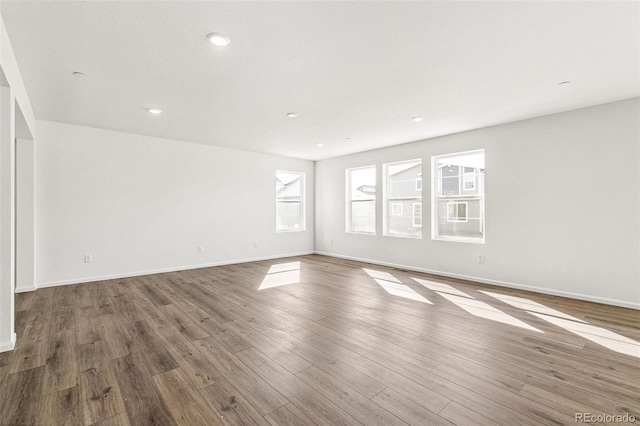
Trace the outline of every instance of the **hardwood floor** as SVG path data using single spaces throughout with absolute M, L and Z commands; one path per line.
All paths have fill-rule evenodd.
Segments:
M 13 352 L 0 353 L 0 424 L 5 425 L 332 425 L 554 425 L 575 423 L 575 413 L 640 416 L 640 312 L 632 310 L 471 283 L 378 266 L 314 255 L 43 289 L 16 295 L 17 346 Z

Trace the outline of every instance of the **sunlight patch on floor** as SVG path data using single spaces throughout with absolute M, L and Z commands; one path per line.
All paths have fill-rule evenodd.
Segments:
M 490 292 L 488 291 L 479 291 L 497 299 L 505 303 L 517 308 L 531 312 L 535 312 L 579 322 L 586 323 L 586 322 L 577 318 L 556 310 L 534 301 L 527 299 L 514 296 Z
M 362 269 L 371 277 L 375 279 L 379 279 L 390 282 L 397 283 L 401 284 L 402 282 L 398 279 L 389 273 L 387 272 L 380 271 L 364 268 Z
M 577 322 L 535 312 L 528 312 L 537 317 L 593 342 L 616 352 L 640 358 L 640 343 L 626 337 L 597 326 L 582 322 Z
M 412 277 L 413 280 L 433 291 L 445 293 L 460 296 L 469 298 L 473 299 L 473 297 L 447 284 L 443 283 L 426 280 L 418 278 Z
M 260 290 L 298 283 L 300 282 L 300 261 L 296 262 L 292 262 L 273 265 L 269 270 L 258 289 Z
M 389 273 L 381 271 L 379 271 L 363 268 L 364 271 L 389 294 L 407 299 L 429 304 L 433 303 L 402 282 Z
M 462 309 L 475 316 L 522 328 L 525 329 L 541 333 L 543 332 L 512 316 L 507 314 L 500 310 L 491 306 L 484 302 L 466 297 L 462 297 L 440 292 L 438 294 L 455 304 Z

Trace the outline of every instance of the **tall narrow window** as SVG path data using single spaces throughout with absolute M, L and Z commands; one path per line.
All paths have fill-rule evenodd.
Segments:
M 280 171 L 276 171 L 276 178 L 275 182 L 276 192 L 276 232 L 300 231 L 304 231 L 305 227 L 304 202 L 305 174 L 301 172 Z
M 432 157 L 432 221 L 432 239 L 483 243 L 485 235 L 485 188 L 484 184 L 485 172 L 485 155 L 484 150 L 472 151 Z
M 384 190 L 384 235 L 417 238 L 422 238 L 422 159 L 384 164 L 384 171 L 385 183 Z
M 346 220 L 347 225 L 346 232 L 372 234 L 376 234 L 376 219 L 375 215 L 376 205 L 376 166 L 367 166 L 365 167 L 355 168 L 346 170 L 347 215 Z

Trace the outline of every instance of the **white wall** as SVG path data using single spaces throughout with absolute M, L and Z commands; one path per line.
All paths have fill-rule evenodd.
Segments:
M 636 98 L 629 100 L 423 141 L 316 162 L 316 251 L 332 255 L 360 259 L 493 283 L 640 309 L 640 101 Z M 378 202 L 378 236 L 370 236 L 345 233 L 345 168 L 376 164 L 380 175 L 382 163 L 423 157 L 424 176 L 431 176 L 431 156 L 480 148 L 486 149 L 486 244 L 482 245 L 430 240 L 430 207 L 431 187 L 424 182 L 424 237 L 420 240 L 381 236 L 382 212 Z M 477 255 L 485 256 L 485 263 L 477 263 Z
M 45 286 L 224 263 L 314 252 L 314 162 L 162 139 L 38 120 L 38 146 L 36 154 L 36 286 Z M 275 169 L 306 172 L 307 205 L 306 232 L 275 233 Z M 93 263 L 83 263 L 83 254 L 92 254 Z M 204 253 L 198 253 L 198 246 L 204 247 Z

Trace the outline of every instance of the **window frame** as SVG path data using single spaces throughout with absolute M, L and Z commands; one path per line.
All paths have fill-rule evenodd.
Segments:
M 401 203 L 408 202 L 423 204 L 423 189 L 416 189 L 417 184 L 415 182 L 422 179 L 424 168 L 424 162 L 422 158 L 411 159 L 385 163 L 382 166 L 383 173 L 382 174 L 383 192 L 382 197 L 383 209 L 383 236 L 414 239 L 423 239 L 423 225 L 418 226 L 413 224 L 413 211 L 411 214 L 411 222 L 413 227 L 420 228 L 416 235 L 396 233 L 390 231 L 390 218 L 399 216 L 391 214 L 393 213 L 391 205 L 396 202 Z M 403 164 L 404 163 L 418 163 L 420 169 L 418 178 L 414 180 L 414 185 L 409 187 L 420 193 L 419 196 L 402 196 L 390 197 L 389 178 L 389 169 L 394 166 Z
M 486 149 L 477 149 L 467 151 L 455 152 L 431 156 L 431 240 L 478 244 L 486 244 L 486 224 L 485 203 L 486 199 L 485 180 Z M 479 226 L 481 237 L 458 235 L 442 235 L 440 219 L 446 219 L 446 223 L 468 223 L 472 220 L 479 220 Z M 457 195 L 443 195 L 443 182 L 447 177 L 443 178 L 439 167 L 458 167 L 459 190 Z M 482 154 L 483 158 L 482 167 L 473 167 L 473 173 L 465 172 L 465 167 L 472 168 L 465 165 L 456 165 L 446 166 L 445 159 L 476 154 Z M 465 208 L 466 218 L 461 220 L 459 216 L 459 207 L 456 207 L 456 218 L 451 218 L 448 206 L 452 204 L 466 204 Z M 469 207 L 471 202 L 478 203 L 479 218 L 471 217 Z M 465 180 L 469 174 L 473 176 L 473 188 L 465 189 Z M 445 217 L 439 218 L 441 202 L 446 202 Z M 454 229 L 454 233 L 459 231 Z

